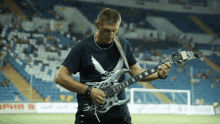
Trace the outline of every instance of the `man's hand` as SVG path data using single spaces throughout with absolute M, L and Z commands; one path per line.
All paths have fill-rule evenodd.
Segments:
M 106 95 L 104 92 L 104 91 L 101 90 L 93 87 L 91 91 L 90 97 L 94 102 L 95 100 L 96 104 L 104 104 L 105 103 L 105 99 Z
M 161 70 L 159 70 L 157 71 L 159 76 L 162 78 L 165 78 L 170 70 L 171 66 L 171 64 L 170 63 L 166 63 L 161 65 Z M 166 61 L 169 60 L 167 57 Z

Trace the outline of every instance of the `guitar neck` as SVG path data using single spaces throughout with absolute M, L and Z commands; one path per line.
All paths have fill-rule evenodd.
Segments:
M 113 89 L 115 93 L 122 91 L 122 90 L 131 85 L 143 79 L 144 78 L 145 78 L 154 73 L 157 72 L 158 69 L 161 69 L 161 65 L 167 62 L 169 62 L 171 65 L 172 63 L 171 59 L 170 61 L 167 61 L 154 67 L 147 70 L 137 75 L 136 75 L 129 79 L 125 80 L 121 82 L 117 85 L 113 86 Z

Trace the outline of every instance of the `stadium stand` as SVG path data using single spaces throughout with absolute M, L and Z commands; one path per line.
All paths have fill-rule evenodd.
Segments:
M 55 12 L 50 12 L 54 14 L 48 14 L 49 12 L 53 10 L 53 6 L 59 4 L 59 5 L 68 6 L 74 6 L 78 8 L 93 24 L 97 16 L 101 9 L 106 7 L 114 9 L 118 11 L 122 14 L 122 18 L 123 22 L 121 26 L 125 23 L 129 24 L 131 22 L 135 24 L 137 28 L 155 29 L 151 24 L 146 21 L 147 16 L 165 17 L 171 22 L 178 28 L 184 32 L 189 33 L 205 33 L 201 28 L 190 19 L 189 15 L 193 14 L 174 12 L 169 12 L 159 11 L 159 12 L 152 10 L 141 9 L 135 8 L 132 9 L 128 7 L 117 6 L 100 4 L 88 2 L 77 2 L 73 1 L 68 3 L 62 0 L 54 1 L 56 0 L 49 0 L 42 3 L 35 0 L 31 3 L 27 3 L 27 1 L 25 0 L 21 0 L 23 1 L 17 1 L 22 8 L 23 6 L 23 11 L 28 15 L 33 16 L 30 14 L 37 13 L 36 15 L 47 18 L 55 18 Z M 205 14 L 196 14 L 202 21 L 206 23 L 209 27 L 210 28 L 218 34 L 219 34 L 218 26 L 214 26 L 215 22 L 217 22 L 219 17 L 217 15 L 213 16 Z M 189 5 L 207 6 L 207 1 L 205 0 L 203 1 L 189 1 Z M 153 2 L 158 2 L 158 0 L 148 0 L 146 1 Z M 132 15 L 136 15 L 134 19 L 132 16 Z
M 2 85 L 2 81 L 7 80 L 9 79 L 1 72 L 3 71 L 0 71 L 0 83 L 1 81 L 0 90 L 0 101 L 3 102 L 12 102 L 16 99 L 14 99 L 15 94 L 19 94 L 18 95 L 21 100 L 21 101 L 26 102 L 26 100 L 27 100 L 21 92 L 15 87 L 13 83 L 9 82 L 10 84 L 9 86 L 5 85 Z
M 174 4 L 188 5 L 195 6 L 202 6 L 206 7 L 207 6 L 207 2 L 209 1 L 205 0 L 186 0 L 188 1 L 184 0 L 169 0 L 169 3 Z
M 70 50 L 74 47 L 73 43 L 84 37 L 82 34 L 71 33 L 70 35 L 76 37 L 77 40 L 75 41 L 58 32 L 49 33 L 43 32 L 38 33 L 34 32 L 29 32 L 21 30 L 16 30 L 9 28 L 5 29 L 1 32 L 4 37 L 9 38 L 4 41 L 6 42 L 13 43 L 13 50 L 11 50 L 7 56 L 8 62 L 30 83 L 32 81 L 33 87 L 44 99 L 51 95 L 51 102 L 61 101 L 60 97 L 62 94 L 66 97 L 70 96 L 67 101 L 70 101 L 71 95 L 76 103 L 76 94 L 68 91 L 55 83 L 54 81 L 56 73 L 57 73 L 62 60 L 64 59 Z M 81 4 L 69 3 L 69 5 L 76 6 L 92 23 L 97 18 L 98 13 L 102 8 L 107 7 L 115 9 L 122 13 L 123 13 L 122 18 L 126 24 L 133 22 L 139 27 L 143 27 L 149 29 L 156 29 L 146 21 L 146 16 L 152 16 L 165 17 L 176 26 L 184 32 L 199 33 L 204 33 L 204 31 L 191 20 L 186 13 L 168 12 L 160 12 L 158 13 L 151 10 L 136 9 L 132 10 L 130 8 L 117 6 L 96 4 L 94 3 L 80 2 Z M 214 74 L 205 79 L 200 78 L 200 84 L 195 84 L 195 98 L 199 98 L 203 97 L 205 101 L 205 104 L 212 104 L 216 99 L 220 99 L 218 94 L 220 94 L 219 89 L 214 89 L 210 87 L 212 83 L 212 78 L 219 73 L 212 69 L 204 62 L 198 60 L 194 60 L 187 63 L 187 67 L 183 73 L 179 73 L 177 66 L 172 66 L 169 76 L 176 75 L 177 81 L 168 80 L 170 81 L 158 80 L 151 82 L 157 89 L 178 89 L 191 90 L 188 73 L 190 72 L 189 66 L 193 65 L 194 69 L 194 74 L 200 70 L 204 73 L 209 68 Z M 16 1 L 22 8 L 24 13 L 32 17 L 32 13 L 39 13 L 41 17 L 50 18 L 55 18 L 55 14 L 48 14 L 47 11 L 52 10 L 54 5 L 61 3 L 65 6 L 67 3 L 60 0 L 57 1 L 53 0 L 49 0 L 42 3 L 36 0 L 33 0 L 33 3 L 29 3 L 25 6 L 26 0 Z M 154 46 L 164 54 L 160 56 L 169 56 L 180 48 L 183 50 L 187 50 L 177 43 L 172 42 L 168 47 L 167 42 L 161 43 L 159 47 L 157 42 L 152 42 L 149 44 L 143 44 L 145 49 L 143 49 L 144 55 L 154 55 L 150 51 Z M 138 98 L 140 98 L 142 103 L 162 103 L 159 99 L 150 93 L 145 94 L 145 99 L 143 99 L 143 94 L 140 92 L 135 92 L 135 102 L 138 102 Z M 13 92 L 19 93 L 19 96 L 24 102 L 26 99 L 12 84 L 10 88 L 6 87 L 0 87 L 5 93 L 10 95 L 10 97 L 0 96 L 0 100 L 13 100 Z M 214 31 L 219 34 L 219 30 L 211 25 L 216 24 L 218 17 L 213 16 L 212 19 L 207 21 L 208 15 L 204 19 L 204 14 L 196 15 L 209 26 Z M 134 49 L 144 42 L 138 39 L 128 39 Z M 186 96 L 182 95 L 177 95 L 179 101 L 173 101 L 179 104 L 186 104 Z M 15 42 L 15 35 L 19 38 L 28 40 L 30 44 L 25 44 L 22 42 Z M 200 45 L 196 45 L 197 49 L 209 49 L 214 46 Z M 143 88 L 138 82 L 128 87 L 131 88 Z M 58 39 L 57 41 L 53 40 L 49 40 L 48 36 L 53 36 Z M 141 67 L 151 68 L 153 66 L 140 64 Z M 211 55 L 211 60 L 216 60 L 219 65 L 219 60 Z M 60 52 L 61 61 L 57 60 L 58 51 Z M 74 78 L 79 81 L 80 80 L 78 75 L 73 75 Z M 47 51 L 45 47 L 51 47 L 51 52 Z M 69 40 L 72 45 L 69 48 L 67 44 Z M 158 0 L 146 0 L 150 1 L 158 3 Z M 166 94 L 171 100 L 172 96 L 170 94 Z M 126 96 L 130 96 L 130 92 L 126 92 Z M 191 1 L 189 4 L 198 5 Z M 45 45 L 41 45 L 41 39 Z M 195 100 L 192 100 L 192 104 L 195 104 Z M 30 63 L 27 58 L 32 59 Z M 46 59 L 50 54 L 50 59 Z M 126 75 L 126 79 L 128 79 L 129 75 Z M 135 13 L 136 17 L 132 18 Z M 207 6 L 204 2 L 203 6 Z M 56 52 L 56 48 L 60 49 Z M 139 23 L 144 22 L 144 25 Z M 33 76 L 31 81 L 31 75 Z M 34 4 L 34 7 L 31 5 Z

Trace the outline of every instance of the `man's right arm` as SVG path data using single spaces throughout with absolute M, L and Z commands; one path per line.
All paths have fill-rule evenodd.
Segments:
M 73 70 L 62 65 L 61 66 L 56 77 L 55 82 L 65 88 L 69 90 L 78 94 L 84 94 L 88 86 L 77 81 L 70 76 L 72 74 Z
M 84 94 L 86 90 L 88 87 L 88 86 L 77 81 L 70 76 L 72 74 L 73 70 L 62 65 L 61 66 L 55 80 L 56 83 L 69 90 L 78 94 Z M 90 96 L 92 100 L 93 100 L 98 104 L 103 104 L 105 101 L 105 97 L 106 97 L 105 93 L 101 90 L 96 88 L 92 88 Z
M 78 94 L 83 94 L 85 93 L 87 88 L 88 88 L 88 86 L 77 81 L 70 76 L 73 72 L 73 70 L 62 65 L 61 65 L 60 69 L 56 77 L 56 78 L 55 82 L 68 90 L 69 90 Z M 93 87 L 91 91 L 90 98 L 96 102 L 98 104 L 103 104 L 105 101 L 105 97 L 106 97 L 105 93 L 101 90 Z

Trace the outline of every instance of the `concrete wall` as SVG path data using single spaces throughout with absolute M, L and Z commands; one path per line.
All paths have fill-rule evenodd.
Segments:
M 69 23 L 73 22 L 76 23 L 77 26 L 81 25 L 83 26 L 82 33 L 85 33 L 88 28 L 91 28 L 92 32 L 96 32 L 97 30 L 95 26 L 90 22 L 89 21 L 79 10 L 74 7 L 64 7 L 67 9 L 64 11 L 62 11 L 58 8 L 61 6 L 56 5 L 54 8 L 57 13 L 65 18 L 65 20 L 69 22 Z
M 147 21 L 151 24 L 158 30 L 165 31 L 169 33 L 184 33 L 180 30 L 168 20 L 165 18 L 161 17 L 157 17 L 149 16 L 151 17 L 147 17 Z
M 168 0 L 160 0 L 159 3 L 148 2 L 144 2 L 140 0 L 141 1 L 137 2 L 139 0 L 100 0 L 102 1 L 106 4 L 122 6 L 130 7 L 134 7 L 146 9 L 155 9 L 163 11 L 174 11 L 178 12 L 193 13 L 198 13 L 215 14 L 220 14 L 220 2 L 216 0 L 215 0 L 213 5 L 212 1 L 214 0 L 209 0 L 210 2 L 209 4 L 208 2 L 208 7 L 192 6 L 180 5 L 174 4 L 170 4 L 169 5 Z M 99 2 L 99 0 L 78 0 L 80 1 L 95 2 Z

